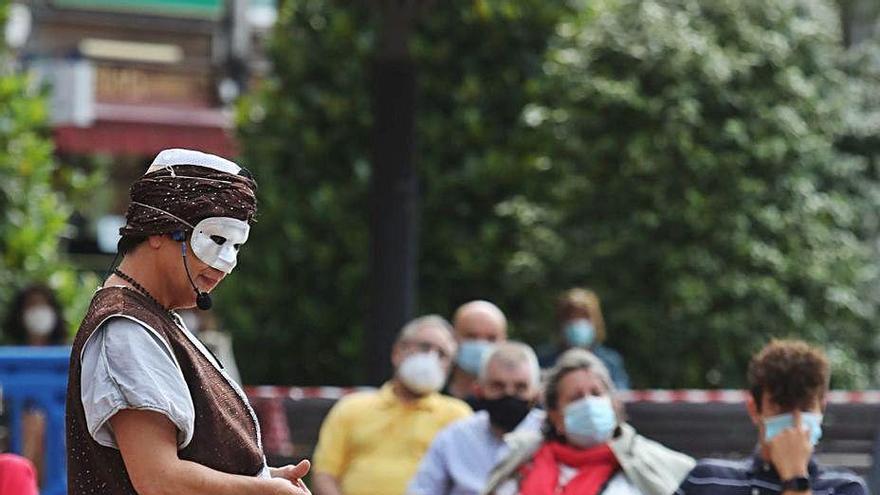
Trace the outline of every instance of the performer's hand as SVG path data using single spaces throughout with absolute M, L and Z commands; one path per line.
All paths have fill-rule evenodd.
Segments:
M 270 473 L 272 477 L 288 481 L 297 491 L 291 492 L 300 495 L 311 495 L 311 493 L 301 478 L 307 474 L 310 468 L 310 461 L 304 460 L 295 465 L 289 465 L 278 468 L 270 468 Z M 288 485 L 287 489 L 291 488 Z M 284 493 L 290 493 L 285 491 Z
M 271 485 L 271 490 L 266 495 L 311 495 L 311 493 L 301 480 L 296 480 L 296 482 L 292 482 L 289 480 L 282 478 L 274 478 L 268 481 Z
M 198 463 L 180 459 L 178 455 L 176 426 L 164 414 L 148 410 L 122 409 L 110 419 L 116 439 L 132 484 L 138 493 L 165 493 L 167 486 L 176 486 L 175 493 L 223 495 L 257 494 L 262 495 L 311 495 L 307 487 L 298 479 L 274 478 L 266 479 L 250 476 L 235 475 L 214 470 Z M 308 472 L 309 463 L 301 463 L 281 472 L 296 474 Z
M 270 468 L 270 473 L 273 478 L 284 478 L 294 483 L 305 476 L 310 469 L 310 461 L 304 460 L 295 465 L 288 465 L 278 468 Z

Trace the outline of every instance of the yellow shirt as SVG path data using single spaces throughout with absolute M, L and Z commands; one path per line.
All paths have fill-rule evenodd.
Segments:
M 313 458 L 316 472 L 333 475 L 340 484 L 343 495 L 402 495 L 410 479 L 415 475 L 420 461 L 436 434 L 448 424 L 473 413 L 464 401 L 434 393 L 411 403 L 404 403 L 395 395 L 389 381 L 378 391 L 356 393 L 343 398 L 331 409 L 323 423 Z

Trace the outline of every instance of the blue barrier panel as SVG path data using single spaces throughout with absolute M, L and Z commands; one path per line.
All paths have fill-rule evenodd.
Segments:
M 22 413 L 28 408 L 35 408 L 44 411 L 46 418 L 43 485 L 41 495 L 66 495 L 65 422 L 65 404 L 70 350 L 70 346 L 54 346 L 52 347 L 0 347 L 0 384 L 10 428 L 10 450 L 15 453 L 21 453 L 22 442 L 21 433 Z

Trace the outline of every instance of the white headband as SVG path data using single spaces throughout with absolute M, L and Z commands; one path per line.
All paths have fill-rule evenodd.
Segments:
M 243 170 L 238 165 L 231 161 L 218 156 L 193 150 L 181 149 L 165 149 L 158 154 L 145 174 L 148 174 L 162 169 L 180 165 L 187 165 L 204 167 L 213 169 L 222 172 L 237 175 Z

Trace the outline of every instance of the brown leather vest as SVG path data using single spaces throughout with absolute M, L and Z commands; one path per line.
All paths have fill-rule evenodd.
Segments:
M 119 451 L 99 444 L 89 434 L 81 398 L 81 354 L 89 336 L 109 318 L 122 315 L 136 319 L 156 331 L 169 345 L 179 364 L 192 398 L 195 410 L 194 434 L 191 441 L 185 448 L 178 451 L 178 458 L 195 462 L 222 472 L 251 476 L 259 474 L 264 464 L 257 420 L 240 389 L 233 387 L 209 359 L 174 322 L 169 315 L 137 291 L 120 287 L 107 287 L 97 292 L 75 337 L 71 355 L 67 396 L 66 428 L 69 495 L 99 494 L 136 494 Z

